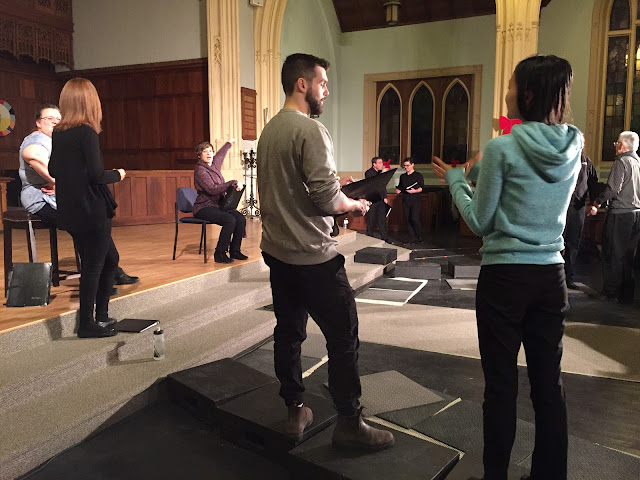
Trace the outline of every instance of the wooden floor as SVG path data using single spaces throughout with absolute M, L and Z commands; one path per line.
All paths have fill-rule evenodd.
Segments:
M 214 263 L 213 253 L 220 229 L 219 225 L 210 225 L 207 233 L 209 257 L 206 265 L 203 261 L 203 256 L 198 254 L 201 227 L 190 225 L 180 225 L 176 261 L 171 260 L 175 228 L 174 224 L 164 224 L 114 227 L 112 235 L 120 255 L 120 265 L 127 274 L 141 277 L 138 284 L 118 286 L 120 296 L 128 295 L 162 286 L 177 281 L 245 263 L 259 260 L 261 256 L 259 245 L 261 237 L 261 223 L 259 219 L 247 219 L 247 238 L 243 239 L 242 252 L 249 256 L 249 260 L 241 261 L 236 260 L 232 266 Z M 0 334 L 31 324 L 44 321 L 77 310 L 79 280 L 77 275 L 69 279 L 61 280 L 59 287 L 52 287 L 50 305 L 43 307 L 8 308 L 4 304 L 0 307 Z M 61 270 L 75 270 L 75 262 L 73 246 L 70 235 L 63 231 L 58 231 L 59 262 Z M 13 231 L 13 262 L 28 262 L 26 242 L 26 237 L 22 231 Z M 50 261 L 50 254 L 48 230 L 36 230 L 38 261 L 45 262 Z M 0 284 L 2 288 L 0 295 L 4 295 L 4 276 L 0 275 Z

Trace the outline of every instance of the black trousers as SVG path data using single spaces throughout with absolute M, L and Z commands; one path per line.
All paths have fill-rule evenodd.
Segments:
M 95 305 L 95 319 L 100 320 L 106 319 L 108 315 L 108 305 L 110 296 L 119 262 L 119 255 L 111 236 L 111 220 L 109 219 L 101 228 L 85 232 L 70 232 L 77 247 L 82 264 L 82 269 L 80 278 L 79 307 L 79 317 L 81 325 L 94 322 L 94 303 Z
M 565 275 L 567 281 L 573 281 L 574 267 L 579 250 L 580 244 L 585 218 L 585 207 L 577 209 L 570 205 L 567 211 L 566 222 L 565 229 L 563 233 L 565 244 L 565 251 L 564 255 L 565 265 Z
M 57 225 L 57 210 L 53 209 L 49 204 L 45 204 L 42 208 L 35 213 L 35 215 L 45 222 L 50 224 Z
M 535 441 L 531 473 L 533 479 L 562 480 L 567 479 L 567 420 L 565 396 L 561 375 L 562 338 L 568 302 L 563 265 L 525 265 L 507 264 L 482 266 L 477 288 L 476 308 L 479 344 L 485 381 L 483 411 L 485 480 L 507 480 L 507 470 L 516 430 L 516 401 L 518 389 L 517 355 L 522 342 L 525 350 L 533 405 L 535 412 Z
M 245 234 L 246 222 L 246 218 L 237 210 L 224 211 L 216 207 L 205 207 L 198 211 L 194 216 L 200 219 L 206 220 L 215 224 L 222 226 L 222 228 L 215 251 L 218 252 L 227 252 L 229 249 L 234 252 L 239 252 L 241 248 L 241 243 Z
M 353 291 L 348 281 L 344 267 L 344 257 L 340 255 L 325 263 L 313 265 L 293 265 L 285 263 L 263 252 L 264 260 L 269 267 L 274 308 L 277 324 L 274 330 L 274 358 L 276 375 L 281 384 L 280 395 L 288 406 L 303 401 L 304 389 L 300 356 L 302 343 L 306 338 L 306 326 L 309 313 L 326 337 L 328 354 L 329 388 L 338 414 L 349 416 L 354 415 L 359 407 L 361 388 L 358 370 L 358 320 Z
M 403 197 L 403 209 L 407 223 L 410 241 L 421 240 L 422 238 L 422 233 L 420 217 L 421 204 L 420 202 L 420 194 L 414 194 L 416 198 L 411 198 L 411 200 L 407 200 L 406 197 Z M 406 193 L 402 195 L 410 195 Z
M 384 201 L 380 201 L 372 204 L 366 216 L 366 235 L 373 236 L 373 231 L 376 224 L 378 225 L 381 237 L 384 241 L 388 239 L 386 220 L 386 205 Z
M 640 239 L 640 212 L 630 212 L 617 214 L 608 213 L 603 228 L 602 248 L 603 260 L 603 294 L 612 297 L 616 297 L 626 301 L 633 300 L 635 285 L 633 274 L 634 255 Z

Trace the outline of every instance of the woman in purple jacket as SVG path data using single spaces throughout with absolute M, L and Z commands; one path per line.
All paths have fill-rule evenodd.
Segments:
M 215 154 L 212 144 L 208 142 L 202 142 L 196 146 L 195 151 L 199 159 L 194 172 L 194 185 L 198 195 L 194 204 L 193 211 L 194 217 L 220 225 L 222 228 L 214 255 L 215 262 L 222 263 L 233 263 L 233 259 L 246 260 L 247 256 L 241 253 L 241 243 L 245 233 L 246 219 L 238 210 L 223 211 L 221 207 L 226 193 L 230 186 L 234 186 L 239 189 L 237 180 L 231 180 L 226 182 L 221 173 L 221 166 L 225 157 L 235 140 L 230 140 Z

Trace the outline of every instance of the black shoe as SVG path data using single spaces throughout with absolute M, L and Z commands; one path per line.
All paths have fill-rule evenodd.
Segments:
M 226 264 L 233 263 L 233 259 L 228 257 L 226 253 L 227 252 L 216 252 L 218 251 L 214 252 L 214 261 L 217 263 L 222 263 Z
M 100 320 L 96 319 L 96 324 L 104 328 L 108 327 L 112 327 L 118 321 L 115 319 L 107 316 L 105 320 Z
M 135 276 L 130 276 L 120 269 L 114 280 L 114 285 L 126 285 L 138 283 L 140 280 L 140 278 Z
M 113 296 L 118 295 L 119 291 L 118 288 L 114 287 L 113 286 L 110 294 L 110 296 Z
M 116 335 L 117 333 L 113 328 L 109 327 L 104 327 L 92 322 L 86 325 L 81 325 L 78 330 L 77 336 L 80 338 L 98 338 L 111 337 Z
M 249 257 L 241 253 L 241 251 L 237 250 L 239 251 L 230 251 L 229 255 L 231 259 L 243 260 L 247 260 L 248 258 Z
M 568 289 L 577 290 L 579 290 L 579 288 L 573 281 L 569 281 L 569 279 L 566 283 Z

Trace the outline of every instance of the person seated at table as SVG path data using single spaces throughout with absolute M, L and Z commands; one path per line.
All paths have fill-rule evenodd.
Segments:
M 222 226 L 217 245 L 214 254 L 214 261 L 220 263 L 232 263 L 235 259 L 245 261 L 248 257 L 241 252 L 241 243 L 245 233 L 246 219 L 238 210 L 223 211 L 222 207 L 227 190 L 233 185 L 237 190 L 241 190 L 237 180 L 226 181 L 221 173 L 221 167 L 225 157 L 235 140 L 233 139 L 225 143 L 214 155 L 213 145 L 208 142 L 202 142 L 196 146 L 195 152 L 199 160 L 194 171 L 194 185 L 198 194 L 193 207 L 193 213 L 194 217 Z

